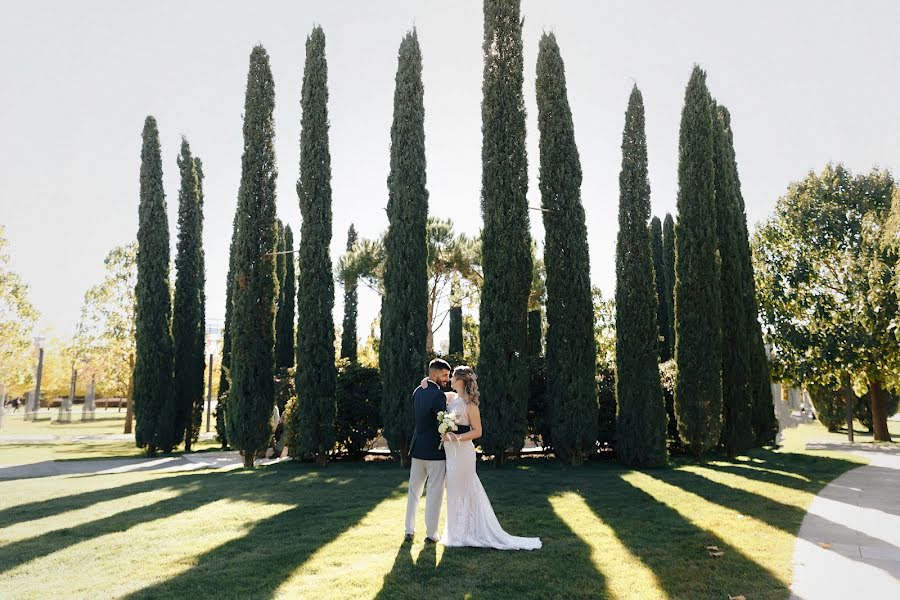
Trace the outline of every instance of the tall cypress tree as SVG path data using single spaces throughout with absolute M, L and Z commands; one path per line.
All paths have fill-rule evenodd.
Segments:
M 448 353 L 459 360 L 464 360 L 463 321 L 463 314 L 460 299 L 460 286 L 458 278 L 455 277 L 451 283 L 451 307 L 449 313 L 449 336 Z
M 275 370 L 278 371 L 277 365 L 279 352 L 279 344 L 282 340 L 279 339 L 279 324 L 282 317 L 282 313 L 285 297 L 284 283 L 286 276 L 286 264 L 284 250 L 284 226 L 282 220 L 276 217 L 275 224 L 275 263 L 276 280 L 278 283 L 276 301 L 275 326 L 275 357 L 276 365 Z
M 133 399 L 136 421 L 136 446 L 146 448 L 147 456 L 155 456 L 158 450 L 168 452 L 177 444 L 176 423 L 177 408 L 174 395 L 173 372 L 174 367 L 169 279 L 170 242 L 165 197 L 162 180 L 162 165 L 157 124 L 154 117 L 148 116 L 145 121 L 142 136 L 138 241 L 135 328 L 136 351 L 134 373 Z
M 533 272 L 527 194 L 526 130 L 523 85 L 522 23 L 519 0 L 484 0 L 484 13 L 482 131 L 482 176 L 481 205 L 483 220 L 482 244 L 484 279 L 480 308 L 480 340 L 479 371 L 485 374 L 481 387 L 484 428 L 481 444 L 486 453 L 494 455 L 496 464 L 503 465 L 507 451 L 521 449 L 527 429 L 528 380 L 520 375 L 526 370 L 527 312 Z
M 667 355 L 669 359 L 674 358 L 675 340 L 675 304 L 674 295 L 675 273 L 675 225 L 671 214 L 667 213 L 663 223 L 663 261 L 665 276 L 665 286 L 666 308 L 668 312 L 666 321 L 668 326 L 666 337 L 668 345 Z M 671 417 L 674 419 L 674 412 Z
M 340 356 L 353 362 L 357 360 L 358 345 L 357 332 L 358 299 L 357 282 L 356 277 L 350 277 L 344 284 L 344 314 Z M 346 249 L 349 253 L 357 242 L 358 236 L 355 227 L 351 223 L 348 233 Z
M 722 336 L 722 369 L 723 419 L 721 440 L 727 454 L 734 457 L 752 447 L 754 437 L 751 423 L 752 381 L 752 337 L 747 330 L 746 299 L 748 293 L 744 288 L 749 282 L 744 272 L 742 245 L 742 228 L 746 229 L 746 218 L 738 200 L 739 193 L 734 153 L 730 138 L 730 125 L 727 110 L 715 106 L 715 204 L 721 275 Z
M 270 420 L 274 404 L 274 330 L 275 304 L 277 296 L 276 261 L 272 255 L 275 250 L 276 235 L 275 216 L 276 172 L 274 146 L 274 85 L 267 52 L 262 46 L 256 46 L 251 53 L 244 110 L 244 145 L 241 180 L 238 198 L 238 234 L 235 246 L 231 325 L 231 385 L 228 396 L 227 416 L 228 441 L 234 447 L 242 451 L 245 467 L 253 467 L 256 453 L 264 448 L 272 433 Z
M 733 178 L 733 231 L 737 255 L 735 260 L 740 271 L 742 298 L 735 300 L 741 303 L 744 321 L 741 334 L 743 341 L 749 347 L 744 351 L 749 357 L 750 372 L 749 387 L 751 407 L 751 424 L 753 432 L 753 444 L 759 446 L 774 443 L 779 428 L 774 412 L 769 364 L 758 317 L 755 281 L 744 200 L 742 196 L 733 143 L 733 135 L 729 110 L 720 106 L 718 115 L 724 136 L 722 142 L 728 157 L 727 163 Z
M 585 214 L 580 195 L 582 172 L 567 95 L 564 66 L 554 33 L 544 33 L 539 44 L 536 86 L 540 140 L 540 185 L 545 233 L 544 257 L 547 275 L 546 399 L 553 408 L 551 426 L 554 449 L 560 460 L 579 465 L 594 450 L 597 437 L 596 345 L 593 328 L 594 318 Z
M 379 362 L 383 381 L 382 414 L 386 438 L 392 450 L 400 454 L 402 464 L 407 464 L 413 426 L 410 399 L 410 394 L 425 371 L 425 355 L 427 295 L 426 236 L 428 201 L 424 139 L 424 114 L 421 53 L 416 30 L 406 34 L 399 48 L 394 99 L 394 112 L 391 130 L 390 173 L 387 181 L 389 226 L 385 238 L 384 296 L 382 307 Z
M 280 250 L 284 263 L 282 280 L 280 279 L 279 295 L 280 301 L 276 318 L 275 366 L 277 372 L 284 373 L 295 365 L 295 351 L 296 279 L 293 235 L 290 226 L 286 225 L 280 231 Z
M 231 351 L 231 333 L 233 289 L 235 272 L 234 265 L 236 246 L 238 234 L 238 216 L 241 208 L 237 206 L 233 220 L 232 235 L 229 250 L 229 265 L 226 282 L 225 316 L 222 333 L 222 348 L 220 376 L 217 398 L 216 419 L 216 429 L 218 437 L 223 449 L 228 446 L 227 423 L 226 425 L 227 399 L 230 386 Z
M 650 234 L 657 299 L 657 310 L 659 361 L 664 362 L 672 358 L 669 351 L 670 345 L 669 337 L 670 325 L 668 320 L 670 315 L 669 298 L 667 293 L 668 287 L 663 246 L 662 226 L 659 218 L 654 216 L 650 223 Z
M 328 95 L 324 31 L 317 25 L 306 40 L 306 55 L 301 97 L 300 176 L 297 186 L 302 222 L 299 252 L 298 313 L 303 316 L 298 328 L 296 385 L 299 414 L 299 445 L 296 456 L 315 458 L 319 464 L 324 464 L 334 442 L 335 394 L 336 376 L 333 315 L 334 287 L 329 249 L 332 236 L 332 209 L 331 164 L 328 135 L 329 126 L 327 109 Z
M 657 288 L 654 279 L 654 260 L 648 224 L 650 216 L 650 190 L 648 176 L 644 107 L 641 92 L 633 86 L 625 118 L 622 146 L 622 168 L 620 174 L 619 228 L 616 250 L 616 398 L 617 404 L 616 427 L 616 453 L 619 460 L 626 465 L 638 467 L 655 467 L 664 465 L 667 459 L 666 450 L 667 417 L 660 383 L 658 363 Z
M 715 194 L 715 132 L 711 98 L 706 86 L 706 73 L 696 65 L 686 89 L 680 129 L 679 162 L 678 218 L 675 240 L 676 244 L 675 313 L 677 375 L 675 387 L 675 405 L 680 436 L 689 449 L 698 456 L 719 443 L 722 423 L 722 377 L 720 268 L 717 259 L 717 236 Z
M 192 155 L 187 140 L 182 138 L 181 151 L 177 161 L 181 177 L 179 199 L 177 252 L 175 261 L 176 271 L 172 328 L 174 347 L 174 379 L 175 393 L 178 410 L 176 429 L 184 442 L 185 451 L 190 451 L 192 442 L 196 436 L 194 429 L 195 415 L 198 405 L 202 412 L 204 384 L 205 358 L 205 280 L 202 229 L 203 216 L 199 162 Z

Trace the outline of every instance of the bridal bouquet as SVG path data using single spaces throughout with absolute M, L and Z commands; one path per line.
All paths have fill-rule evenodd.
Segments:
M 439 411 L 437 414 L 437 419 L 439 423 L 438 428 L 439 433 L 442 435 L 449 431 L 454 432 L 458 430 L 457 416 L 455 412 Z M 439 445 L 440 450 L 443 446 L 443 441 L 441 441 Z

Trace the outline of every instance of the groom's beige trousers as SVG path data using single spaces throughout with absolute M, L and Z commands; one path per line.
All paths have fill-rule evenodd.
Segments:
M 406 533 L 411 535 L 415 533 L 418 504 L 427 480 L 426 509 L 425 513 L 426 535 L 433 540 L 438 540 L 438 525 L 444 492 L 446 469 L 446 460 L 423 460 L 412 457 L 405 527 Z

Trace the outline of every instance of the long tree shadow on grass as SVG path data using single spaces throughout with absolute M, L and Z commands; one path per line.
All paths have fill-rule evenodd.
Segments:
M 659 502 L 655 497 L 623 480 L 621 474 L 607 478 L 602 496 L 594 490 L 582 488 L 579 493 L 596 516 L 610 526 L 624 546 L 655 574 L 659 585 L 669 598 L 726 598 L 728 593 L 744 593 L 751 598 L 784 598 L 788 592 L 787 587 L 773 574 L 764 567 L 735 549 L 729 549 L 727 560 L 711 560 L 705 549 L 709 544 L 724 548 L 729 545 L 712 531 L 697 526 L 689 521 L 677 511 Z
M 321 476 L 299 482 L 289 482 L 286 490 L 270 501 L 296 504 L 293 508 L 255 523 L 243 536 L 215 548 L 201 555 L 190 569 L 170 579 L 137 591 L 126 598 L 167 598 L 206 597 L 215 589 L 217 598 L 270 598 L 283 582 L 318 550 L 358 523 L 378 504 L 396 492 L 398 485 L 398 477 L 383 476 L 384 466 L 368 465 L 355 472 L 361 477 L 348 477 L 347 469 L 335 470 L 341 481 L 325 481 L 327 473 L 314 472 Z M 348 490 L 356 484 L 362 493 L 323 493 L 322 486 L 340 484 L 339 490 Z M 286 465 L 275 468 L 288 474 L 309 471 L 309 467 Z
M 125 531 L 135 526 L 154 521 L 160 521 L 220 499 L 263 501 L 276 502 L 281 501 L 275 488 L 262 484 L 265 477 L 277 481 L 274 471 L 253 473 L 208 473 L 204 475 L 188 475 L 94 492 L 75 497 L 77 508 L 83 508 L 91 502 L 119 499 L 141 492 L 175 490 L 176 496 L 149 503 L 71 527 L 53 530 L 43 534 L 7 544 L 0 556 L 0 574 L 75 544 L 108 534 Z M 52 506 L 49 510 L 63 511 L 73 509 L 72 505 L 63 502 Z M 290 484 L 300 487 L 313 484 L 313 481 Z M 46 509 L 40 512 L 44 515 L 60 514 Z

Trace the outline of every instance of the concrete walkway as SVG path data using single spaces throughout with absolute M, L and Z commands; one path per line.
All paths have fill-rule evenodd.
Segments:
M 871 464 L 853 469 L 828 484 L 813 501 L 802 524 L 795 549 L 793 567 L 792 600 L 821 600 L 865 597 L 876 598 L 900 598 L 900 452 L 896 448 L 875 450 L 871 444 L 811 444 L 806 449 L 831 450 L 849 450 L 868 459 Z
M 58 461 L 45 461 L 21 465 L 0 465 L 0 480 L 21 479 L 68 475 L 106 474 L 142 471 L 188 471 L 202 469 L 214 469 L 229 470 L 243 467 L 242 459 L 236 451 L 228 452 L 204 452 L 179 456 L 154 458 L 78 460 Z M 256 464 L 267 465 L 290 459 L 258 459 Z

